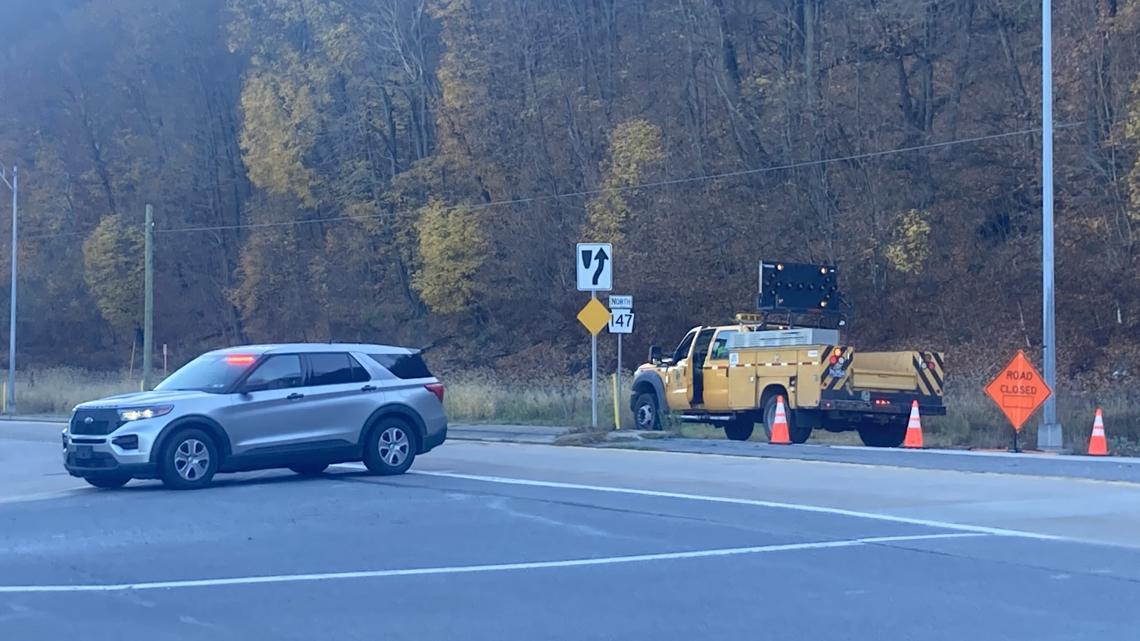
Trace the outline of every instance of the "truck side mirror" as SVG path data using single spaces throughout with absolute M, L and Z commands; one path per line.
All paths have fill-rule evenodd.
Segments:
M 656 345 L 652 345 L 649 349 L 649 361 L 653 364 L 657 364 L 661 361 L 662 357 L 662 351 L 660 346 Z

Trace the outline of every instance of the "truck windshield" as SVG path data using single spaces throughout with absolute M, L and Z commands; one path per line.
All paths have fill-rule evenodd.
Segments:
M 220 393 L 227 389 L 256 362 L 257 357 L 253 355 L 237 354 L 205 354 L 193 360 L 172 374 L 154 389 L 159 390 L 171 391 L 178 390 L 200 391 L 214 393 Z

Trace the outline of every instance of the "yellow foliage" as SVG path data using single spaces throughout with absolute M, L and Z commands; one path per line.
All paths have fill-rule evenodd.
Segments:
M 276 194 L 293 194 L 308 206 L 314 204 L 312 189 L 317 177 L 304 165 L 304 156 L 314 144 L 313 124 L 318 112 L 318 98 L 309 86 L 269 73 L 251 74 L 243 87 L 241 101 L 244 118 L 240 144 L 250 178 L 254 184 Z
M 929 254 L 929 236 L 931 229 L 928 212 L 912 209 L 900 215 L 894 230 L 892 242 L 885 251 L 885 255 L 891 266 L 900 271 L 910 273 L 920 273 L 923 265 Z
M 1132 168 L 1125 177 L 1130 197 L 1130 205 L 1129 216 L 1135 220 L 1140 220 L 1140 153 L 1137 158 Z M 1131 105 L 1125 125 L 1125 136 L 1135 143 L 1140 143 L 1140 79 L 1131 87 L 1135 98 Z
M 448 207 L 441 200 L 433 199 L 420 210 L 420 217 L 416 224 L 419 240 L 418 245 L 421 262 L 411 281 L 424 303 L 436 313 L 458 313 L 471 308 L 478 294 L 476 276 L 485 259 L 489 246 L 476 212 L 465 206 Z
M 144 240 L 142 230 L 125 224 L 119 214 L 105 216 L 83 244 L 84 270 L 84 280 L 101 314 L 111 325 L 121 329 L 130 329 L 138 325 L 142 315 L 144 275 Z
M 641 182 L 645 168 L 663 159 L 661 131 L 658 127 L 643 119 L 636 119 L 620 123 L 611 133 L 609 159 L 607 163 L 607 173 L 602 186 L 604 191 L 587 204 L 589 237 L 597 241 L 620 242 L 625 236 L 625 229 L 632 212 L 623 190 Z

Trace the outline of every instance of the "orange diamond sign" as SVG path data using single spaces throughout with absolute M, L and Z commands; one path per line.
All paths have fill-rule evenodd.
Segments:
M 604 328 L 608 326 L 610 319 L 610 312 L 597 298 L 592 298 L 578 313 L 577 318 L 586 328 L 592 335 L 596 335 Z
M 1010 362 L 984 390 L 999 407 L 1010 421 L 1016 431 L 1020 431 L 1026 421 L 1052 393 L 1044 380 L 1020 349 Z

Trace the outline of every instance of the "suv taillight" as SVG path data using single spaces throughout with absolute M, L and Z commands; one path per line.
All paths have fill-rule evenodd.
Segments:
M 431 383 L 424 386 L 424 387 L 438 398 L 441 403 L 444 401 L 444 385 L 441 383 Z

